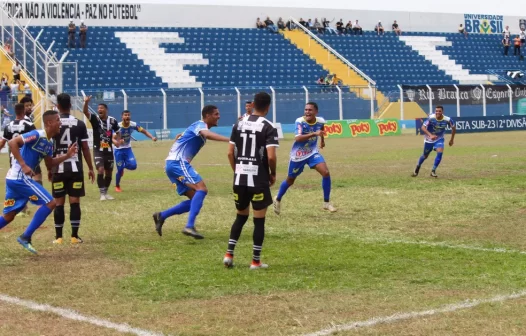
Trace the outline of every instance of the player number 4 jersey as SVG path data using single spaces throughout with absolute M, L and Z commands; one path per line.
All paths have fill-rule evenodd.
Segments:
M 446 132 L 447 127 L 453 127 L 454 123 L 453 119 L 444 115 L 443 114 L 442 119 L 438 120 L 435 114 L 431 114 L 428 118 L 423 124 L 432 135 L 436 135 L 438 137 L 433 141 L 429 136 L 425 135 L 425 142 L 433 143 L 442 139 L 443 139 Z
M 295 141 L 292 148 L 290 155 L 290 160 L 296 162 L 302 161 L 317 153 L 318 153 L 318 136 L 314 136 L 305 141 Z M 302 135 L 319 131 L 319 130 L 323 130 L 325 122 L 324 118 L 320 117 L 316 117 L 316 121 L 312 124 L 310 124 L 306 121 L 304 117 L 301 117 L 296 120 L 295 125 L 295 136 Z
M 125 127 L 122 121 L 118 123 L 119 129 L 118 133 L 119 132 L 123 141 L 123 142 L 117 149 L 131 148 L 131 136 L 134 131 L 142 132 L 143 128 L 135 122 L 131 121 L 130 121 L 129 125 Z

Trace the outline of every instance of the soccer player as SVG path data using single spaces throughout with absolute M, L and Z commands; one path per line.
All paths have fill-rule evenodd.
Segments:
M 208 190 L 202 178 L 193 168 L 190 163 L 200 150 L 205 144 L 207 139 L 218 141 L 228 142 L 229 138 L 220 135 L 210 131 L 209 129 L 217 125 L 220 118 L 220 114 L 218 108 L 212 105 L 207 105 L 202 110 L 202 120 L 197 121 L 190 125 L 174 143 L 171 148 L 166 161 L 165 171 L 171 182 L 177 186 L 177 191 L 180 196 L 184 195 L 190 199 L 186 200 L 171 208 L 161 212 L 154 213 L 153 216 L 157 233 L 162 237 L 162 227 L 166 219 L 174 215 L 178 215 L 189 212 L 188 222 L 182 233 L 197 239 L 204 239 L 203 235 L 197 232 L 195 228 L 195 220 L 201 209 Z
M 83 113 L 90 122 L 93 129 L 93 151 L 95 163 L 97 171 L 97 184 L 99 189 L 101 202 L 102 201 L 115 199 L 107 193 L 112 180 L 112 175 L 114 163 L 114 158 L 112 148 L 113 134 L 119 131 L 118 121 L 114 118 L 108 115 L 108 109 L 106 104 L 99 104 L 97 109 L 98 115 L 90 113 L 89 108 L 89 103 L 92 97 L 87 95 L 84 99 Z M 118 134 L 116 141 L 121 140 Z
M 53 159 L 53 137 L 60 133 L 60 117 L 56 111 L 47 111 L 43 114 L 44 130 L 34 130 L 12 139 L 8 143 L 14 158 L 12 165 L 6 176 L 6 192 L 3 215 L 0 219 L 0 229 L 12 222 L 16 214 L 22 210 L 28 202 L 40 206 L 25 231 L 17 240 L 27 251 L 37 253 L 31 242 L 32 235 L 41 225 L 55 208 L 56 204 L 49 192 L 30 177 L 35 174 L 33 170 L 43 158 L 49 170 L 75 155 L 78 149 L 75 143 L 68 148 L 67 154 Z
M 251 101 L 246 101 L 245 106 L 246 113 L 237 119 L 240 120 L 246 117 L 251 115 L 253 111 L 253 102 Z
M 330 203 L 331 179 L 328 167 L 323 157 L 319 152 L 318 147 L 318 138 L 320 138 L 320 148 L 325 148 L 324 131 L 323 132 L 325 121 L 322 117 L 317 117 L 318 111 L 318 105 L 314 102 L 310 102 L 306 104 L 303 117 L 298 118 L 295 123 L 295 141 L 292 147 L 287 178 L 281 183 L 278 194 L 274 201 L 274 212 L 279 215 L 281 211 L 281 201 L 286 192 L 294 183 L 296 179 L 303 171 L 306 164 L 312 169 L 315 169 L 322 177 L 322 185 L 324 201 L 323 209 L 334 213 L 338 210 Z
M 253 237 L 253 256 L 250 268 L 252 270 L 269 267 L 260 260 L 265 230 L 265 217 L 268 206 L 272 204 L 272 198 L 270 188 L 276 181 L 276 166 L 277 162 L 276 149 L 279 145 L 277 130 L 272 123 L 265 118 L 270 107 L 271 97 L 265 91 L 254 95 L 254 109 L 253 113 L 235 124 L 232 130 L 228 154 L 229 161 L 234 173 L 233 193 L 237 211 L 237 215 L 231 229 L 227 250 L 222 263 L 227 267 L 232 267 L 235 247 L 250 213 L 250 204 L 252 205 L 254 226 Z
M 34 119 L 33 110 L 34 104 L 32 98 L 29 96 L 24 96 L 20 101 L 20 103 L 24 104 L 25 112 L 25 116 L 24 118 L 27 122 L 34 123 Z M 33 176 L 33 180 L 38 183 L 42 185 L 42 171 L 40 165 L 38 165 L 34 170 L 35 175 Z
M 155 142 L 158 139 L 150 134 L 150 133 L 135 122 L 131 121 L 131 112 L 125 109 L 122 113 L 122 121 L 118 123 L 119 129 L 118 134 L 120 134 L 120 143 L 115 138 L 114 140 L 118 145 L 114 150 L 115 159 L 117 167 L 116 180 L 116 185 L 115 192 L 121 192 L 120 183 L 122 177 L 124 173 L 124 169 L 133 170 L 137 169 L 137 163 L 131 147 L 132 133 L 135 131 L 142 133 Z
M 71 238 L 71 244 L 78 244 L 84 242 L 78 235 L 81 219 L 80 198 L 85 196 L 85 190 L 83 170 L 83 155 L 86 161 L 89 171 L 88 176 L 93 184 L 95 177 L 90 150 L 88 143 L 89 138 L 86 126 L 84 122 L 74 117 L 70 114 L 71 106 L 71 97 L 67 94 L 62 93 L 57 96 L 57 106 L 60 112 L 61 125 L 59 134 L 54 137 L 55 144 L 54 151 L 54 157 L 58 157 L 66 153 L 72 144 L 76 144 L 77 148 L 82 149 L 82 153 L 77 153 L 69 159 L 63 162 L 51 171 L 47 170 L 49 179 L 52 183 L 52 194 L 56 203 L 56 207 L 54 211 L 55 230 L 56 234 L 54 244 L 63 244 L 63 230 L 65 219 L 65 214 L 64 207 L 66 195 L 69 195 L 70 211 L 70 221 L 72 229 Z
M 456 129 L 453 119 L 444 115 L 442 106 L 436 106 L 435 110 L 435 114 L 430 115 L 421 128 L 421 130 L 424 134 L 424 150 L 412 174 L 412 178 L 418 176 L 422 164 L 434 149 L 437 153 L 430 175 L 432 177 L 437 178 L 436 170 L 438 167 L 442 159 L 444 148 L 444 135 L 446 131 L 446 127 L 450 126 L 452 130 L 451 138 L 449 142 L 449 146 L 453 146 Z

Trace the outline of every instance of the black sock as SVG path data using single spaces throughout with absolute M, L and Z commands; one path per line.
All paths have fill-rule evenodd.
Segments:
M 247 221 L 248 219 L 248 215 L 240 215 L 238 214 L 231 228 L 230 236 L 227 251 L 227 253 L 233 256 L 235 247 L 240 236 L 244 225 Z
M 260 258 L 265 232 L 265 218 L 253 218 L 254 223 L 253 242 L 253 262 L 259 263 L 260 262 Z
M 111 184 L 112 179 L 112 175 L 110 172 L 110 174 L 105 176 L 104 181 L 104 185 L 106 192 Z
M 65 218 L 64 210 L 64 206 L 62 205 L 58 205 L 55 207 L 54 214 L 54 218 L 56 235 L 56 239 L 64 237 L 63 236 L 63 229 Z
M 70 204 L 70 220 L 72 228 L 72 237 L 79 238 L 78 233 L 80 225 L 81 215 L 81 211 L 80 204 L 78 203 L 72 203 L 74 204 Z
M 102 174 L 97 174 L 97 184 L 100 192 L 103 193 L 104 193 L 104 175 Z

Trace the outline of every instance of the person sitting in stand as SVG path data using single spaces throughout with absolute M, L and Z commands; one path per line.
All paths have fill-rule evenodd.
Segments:
M 375 26 L 375 30 L 377 33 L 377 35 L 384 35 L 384 29 L 382 25 L 381 21 L 378 21 L 377 25 Z
M 259 29 L 265 28 L 266 27 L 265 23 L 261 21 L 259 17 L 258 16 L 256 23 L 256 27 Z

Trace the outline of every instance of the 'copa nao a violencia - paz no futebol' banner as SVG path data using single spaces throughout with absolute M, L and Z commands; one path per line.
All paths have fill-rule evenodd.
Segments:
M 141 11 L 141 4 L 111 3 L 90 3 L 68 2 L 57 3 L 35 2 L 7 2 L 5 7 L 9 15 L 18 19 L 85 19 L 108 20 L 139 20 L 139 15 Z

